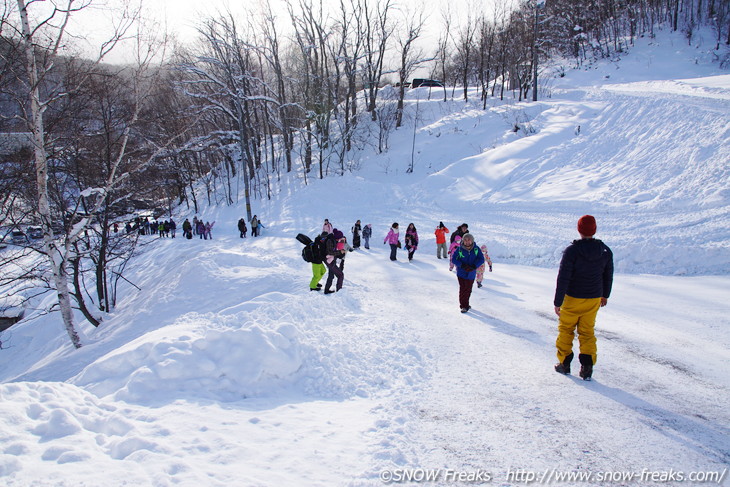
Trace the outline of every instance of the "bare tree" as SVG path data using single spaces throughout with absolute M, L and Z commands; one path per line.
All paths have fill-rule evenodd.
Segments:
M 358 64 L 362 56 L 363 40 L 361 35 L 363 18 L 363 6 L 361 0 L 350 0 L 349 9 L 344 0 L 340 0 L 341 18 L 339 22 L 341 46 L 338 55 L 343 64 L 343 74 L 345 78 L 346 88 L 344 107 L 343 122 L 344 141 L 345 145 L 344 150 L 349 152 L 352 148 L 352 138 L 353 132 L 357 125 L 357 92 Z
M 293 114 L 298 108 L 294 105 L 289 103 L 289 98 L 287 94 L 287 73 L 285 73 L 283 64 L 281 60 L 281 50 L 280 41 L 277 32 L 277 28 L 275 24 L 276 18 L 269 2 L 267 0 L 263 26 L 263 34 L 267 44 L 264 49 L 266 56 L 275 76 L 277 96 L 279 101 L 278 112 L 280 128 L 283 146 L 286 162 L 286 172 L 292 172 L 293 129 L 292 125 L 293 119 Z
M 466 23 L 460 26 L 455 43 L 456 45 L 456 68 L 458 69 L 463 90 L 464 101 L 468 101 L 468 91 L 469 77 L 471 73 L 472 53 L 475 49 L 474 40 L 477 30 L 477 23 L 474 17 L 469 12 L 466 19 Z
M 243 175 L 246 210 L 248 220 L 252 218 L 251 203 L 251 181 L 260 163 L 260 127 L 257 123 L 256 103 L 278 103 L 275 99 L 261 94 L 260 89 L 262 81 L 254 62 L 257 47 L 248 43 L 239 31 L 239 26 L 233 14 L 229 13 L 216 19 L 208 18 L 199 30 L 203 43 L 203 51 L 199 55 L 182 58 L 179 62 L 179 67 L 187 76 L 181 80 L 182 89 L 187 96 L 196 103 L 198 114 L 209 114 L 213 129 L 206 136 L 188 143 L 211 147 L 226 148 L 231 141 L 237 145 L 236 157 L 240 158 Z
M 443 30 L 439 37 L 436 57 L 438 60 L 436 69 L 440 69 L 441 73 L 440 77 L 444 86 L 443 93 L 443 101 L 447 101 L 447 96 L 446 87 L 448 75 L 448 64 L 450 57 L 450 52 L 449 45 L 451 34 L 451 27 L 452 21 L 450 12 L 447 10 L 442 12 Z
M 67 0 L 63 6 L 54 5 L 51 12 L 32 26 L 28 10 L 29 6 L 37 3 L 17 0 L 22 42 L 25 55 L 26 83 L 29 105 L 26 121 L 33 138 L 37 196 L 37 212 L 43 229 L 45 249 L 53 276 L 54 287 L 58 296 L 60 312 L 67 332 L 75 348 L 81 347 L 81 342 L 75 327 L 69 285 L 68 270 L 69 258 L 73 250 L 74 241 L 78 238 L 80 232 L 74 232 L 65 240 L 59 242 L 55 237 L 53 227 L 54 218 L 49 200 L 48 183 L 47 137 L 45 130 L 44 114 L 50 105 L 77 87 L 42 94 L 41 85 L 54 68 L 54 63 L 65 41 L 68 23 L 73 14 L 88 7 L 89 3 L 85 1 Z M 94 64 L 100 63 L 103 59 L 127 33 L 136 19 L 137 12 L 126 11 L 111 37 L 100 48 Z M 37 46 L 42 46 L 40 52 Z
M 487 103 L 489 82 L 492 76 L 493 61 L 493 57 L 496 40 L 496 27 L 492 21 L 483 16 L 479 21 L 478 36 L 478 79 L 480 87 L 482 104 L 482 108 L 486 109 Z
M 380 82 L 384 72 L 384 66 L 389 44 L 393 31 L 393 26 L 388 16 L 392 6 L 392 0 L 375 0 L 375 7 L 371 8 L 367 0 L 363 0 L 364 23 L 362 32 L 364 52 L 362 60 L 362 68 L 364 88 L 367 100 L 367 109 L 373 121 L 377 120 L 376 105 Z
M 414 12 L 404 12 L 405 18 L 402 28 L 396 30 L 399 32 L 396 39 L 400 52 L 400 65 L 398 71 L 398 97 L 396 119 L 396 129 L 402 125 L 403 117 L 405 90 L 407 81 L 413 72 L 419 65 L 432 60 L 423 57 L 423 51 L 420 49 L 414 49 L 413 43 L 421 36 L 421 32 L 424 26 L 425 18 L 423 7 L 421 6 Z

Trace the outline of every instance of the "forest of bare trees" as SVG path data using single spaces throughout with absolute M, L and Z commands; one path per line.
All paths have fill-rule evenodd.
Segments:
M 0 165 L 0 198 L 3 232 L 30 222 L 43 227 L 44 243 L 22 251 L 44 255 L 43 265 L 21 266 L 23 255 L 4 253 L 0 288 L 28 297 L 28 283 L 42 283 L 58 296 L 58 306 L 74 346 L 82 345 L 74 330 L 74 308 L 96 327 L 115 306 L 115 286 L 135 251 L 136 239 L 112 235 L 111 225 L 140 209 L 156 209 L 161 214 L 182 203 L 196 213 L 201 202 L 239 206 L 241 193 L 250 221 L 253 202 L 262 207 L 277 191 L 285 174 L 306 185 L 309 179 L 340 175 L 358 167 L 353 152 L 367 146 L 386 152 L 389 133 L 409 123 L 404 117 L 407 83 L 417 69 L 444 84 L 431 89 L 433 97 L 468 100 L 475 92 L 485 110 L 489 98 L 539 99 L 546 61 L 559 57 L 577 67 L 625 51 L 638 36 L 651 36 L 658 27 L 682 32 L 690 43 L 699 27 L 711 28 L 720 64 L 720 46 L 730 44 L 730 8 L 728 0 L 557 0 L 493 3 L 486 10 L 472 9 L 455 19 L 453 14 L 426 11 L 415 1 L 407 8 L 393 0 L 340 0 L 337 9 L 323 0 L 287 0 L 285 12 L 268 5 L 242 16 L 225 13 L 199 21 L 197 42 L 173 48 L 163 37 L 151 35 L 139 8 L 117 12 L 119 20 L 94 59 L 82 58 L 69 49 L 68 20 L 94 2 L 87 0 L 57 0 L 41 14 L 26 15 L 39 4 L 32 0 L 5 0 L 0 20 L 0 133 L 13 143 L 3 144 Z M 121 66 L 104 64 L 105 55 L 122 41 L 136 40 L 136 62 Z M 422 39 L 427 22 L 439 34 L 429 45 Z M 292 28 L 282 33 L 282 23 Z

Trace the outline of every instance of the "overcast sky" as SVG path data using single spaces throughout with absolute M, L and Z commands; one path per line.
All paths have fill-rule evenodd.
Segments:
M 167 31 L 175 34 L 180 42 L 190 43 L 197 37 L 196 28 L 202 20 L 219 12 L 231 11 L 235 14 L 244 15 L 246 7 L 255 10 L 260 0 L 146 0 L 142 3 L 145 10 L 145 17 L 157 19 L 160 23 L 159 31 L 166 27 Z M 487 9 L 493 1 L 501 3 L 513 0 L 394 0 L 393 5 L 399 8 L 411 10 L 423 7 L 427 17 L 420 45 L 426 55 L 433 54 L 439 34 L 443 27 L 442 12 L 450 9 L 455 22 L 466 19 L 468 14 Z M 119 5 L 127 0 L 94 0 L 92 6 L 101 4 L 109 8 L 90 8 L 75 15 L 69 32 L 75 34 L 77 42 L 86 44 L 86 50 L 93 53 L 103 39 L 107 38 L 112 20 L 111 11 L 119 11 Z M 290 26 L 284 0 L 270 0 L 275 12 L 282 20 L 282 30 L 288 30 Z M 130 61 L 129 46 L 116 49 L 106 60 L 110 62 Z M 339 0 L 325 0 L 325 6 L 338 10 Z M 50 6 L 51 2 L 41 2 L 32 7 L 36 9 Z

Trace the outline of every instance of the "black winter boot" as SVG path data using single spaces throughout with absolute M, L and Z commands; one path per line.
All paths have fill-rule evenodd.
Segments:
M 592 356 L 587 354 L 579 354 L 579 360 L 581 364 L 581 369 L 579 375 L 583 380 L 590 381 L 592 378 L 593 363 Z
M 569 375 L 571 372 L 571 363 L 575 355 L 571 352 L 568 356 L 566 356 L 562 363 L 559 363 L 554 366 L 555 371 L 562 374 Z

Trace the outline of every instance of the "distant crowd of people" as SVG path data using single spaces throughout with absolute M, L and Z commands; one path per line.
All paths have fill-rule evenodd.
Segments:
M 147 217 L 137 217 L 130 221 L 126 222 L 124 229 L 127 235 L 136 232 L 141 236 L 145 235 L 156 236 L 160 238 L 176 238 L 177 223 L 173 219 L 158 221 L 152 221 Z M 202 239 L 212 239 L 212 229 L 216 221 L 211 222 L 205 221 L 194 216 L 192 222 L 186 218 L 182 225 L 183 236 L 188 239 L 192 239 L 194 235 Z M 113 223 L 113 232 L 117 234 L 120 230 L 118 223 Z
M 171 218 L 169 220 L 157 221 L 150 221 L 149 217 L 136 217 L 134 220 L 126 222 L 125 227 L 125 233 L 130 234 L 137 231 L 141 235 L 157 235 L 160 237 L 176 238 L 177 223 Z M 118 223 L 113 223 L 113 232 L 117 233 L 120 231 Z
M 154 235 L 162 238 L 166 237 L 175 238 L 176 236 L 177 223 L 171 218 L 169 220 L 159 221 L 152 220 L 148 217 L 137 217 L 132 220 L 127 222 L 123 228 L 127 235 L 136 232 L 140 235 Z M 207 240 L 212 238 L 212 230 L 216 221 L 206 221 L 199 219 L 196 214 L 191 221 L 186 218 L 182 224 L 183 238 L 191 239 L 196 236 L 201 239 Z M 251 235 L 255 237 L 259 236 L 265 227 L 258 217 L 255 214 L 250 221 Z M 249 229 L 245 219 L 241 218 L 238 222 L 238 227 L 240 238 L 246 238 Z M 114 223 L 112 229 L 114 233 L 118 233 L 121 229 L 119 223 Z

